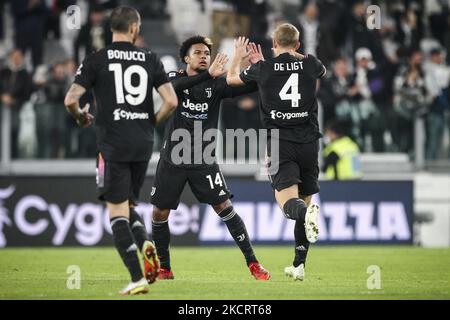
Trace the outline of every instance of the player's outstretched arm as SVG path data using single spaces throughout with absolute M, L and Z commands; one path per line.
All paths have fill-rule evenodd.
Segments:
M 191 88 L 196 85 L 212 78 L 216 78 L 225 75 L 227 71 L 224 67 L 228 61 L 228 58 L 226 54 L 219 53 L 216 57 L 214 61 L 209 68 L 207 72 L 203 72 L 193 76 L 179 77 L 171 79 L 172 84 L 176 92 L 179 92 Z M 168 76 L 170 77 L 171 72 Z
M 230 69 L 228 70 L 227 77 L 227 84 L 231 86 L 241 86 L 245 84 L 240 78 L 239 73 L 240 75 L 240 66 L 243 60 L 247 58 L 250 55 L 251 51 L 246 49 L 250 40 L 244 37 L 240 37 L 234 41 L 234 53 Z
M 72 84 L 67 93 L 65 97 L 64 103 L 67 110 L 74 118 L 77 122 L 80 127 L 88 127 L 92 125 L 94 118 L 89 112 L 89 103 L 82 109 L 80 109 L 79 102 L 82 95 L 86 92 L 85 88 L 77 84 Z
M 178 99 L 174 89 L 171 83 L 167 82 L 157 88 L 157 90 L 163 100 L 163 103 L 160 109 L 155 116 L 155 120 L 156 124 L 160 123 L 169 117 L 176 108 L 178 104 Z

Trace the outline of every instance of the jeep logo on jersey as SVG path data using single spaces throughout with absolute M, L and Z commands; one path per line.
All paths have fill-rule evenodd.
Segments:
M 272 110 L 270 112 L 272 120 L 273 119 L 277 119 L 288 120 L 292 119 L 303 118 L 308 117 L 308 112 L 304 112 L 286 113 L 280 111 Z
M 206 88 L 205 91 L 207 95 L 207 98 L 211 98 L 212 94 L 212 88 Z
M 192 111 L 197 111 L 204 112 L 208 111 L 208 103 L 199 103 L 195 104 L 190 102 L 190 99 L 187 99 L 187 100 L 183 102 L 183 107 L 191 110 Z
M 144 113 L 130 112 L 123 110 L 119 108 L 120 109 L 115 109 L 113 113 L 114 117 L 114 121 L 125 120 L 147 120 L 149 119 L 149 115 L 148 113 Z

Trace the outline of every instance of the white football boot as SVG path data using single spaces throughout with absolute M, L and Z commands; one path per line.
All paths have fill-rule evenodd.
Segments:
M 313 243 L 317 242 L 319 234 L 319 225 L 318 227 L 317 217 L 319 213 L 319 205 L 315 204 L 310 204 L 307 209 L 307 211 L 305 217 L 305 225 L 304 223 L 306 235 L 307 240 L 311 243 Z
M 295 281 L 298 280 L 303 281 L 305 275 L 304 264 L 302 263 L 297 267 L 291 266 L 287 267 L 284 269 L 285 275 L 286 275 L 293 278 Z
M 130 295 L 143 294 L 148 293 L 148 283 L 146 278 L 143 278 L 136 282 L 131 282 L 119 292 L 122 295 Z

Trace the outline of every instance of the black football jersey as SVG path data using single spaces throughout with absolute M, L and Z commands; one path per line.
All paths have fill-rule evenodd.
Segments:
M 243 71 L 240 75 L 241 80 L 246 83 L 257 82 L 260 95 L 260 113 L 264 128 L 269 129 L 279 129 L 279 139 L 300 143 L 309 143 L 321 137 L 317 116 L 318 108 L 316 96 L 316 85 L 317 79 L 322 77 L 326 72 L 324 65 L 313 56 L 309 55 L 301 60 L 287 53 L 285 53 L 273 58 L 259 62 Z
M 215 135 L 218 124 L 219 111 L 222 98 L 229 98 L 248 93 L 255 92 L 257 89 L 256 85 L 250 85 L 239 88 L 233 88 L 227 85 L 225 78 L 211 78 L 184 89 L 177 89 L 176 81 L 181 82 L 188 77 L 185 71 L 171 72 L 168 74 L 169 78 L 174 84 L 178 99 L 178 106 L 167 122 L 165 132 L 163 147 L 160 156 L 173 164 L 187 167 L 194 166 L 202 166 L 206 164 L 203 157 L 203 153 L 209 146 L 208 155 L 215 156 L 215 145 L 216 147 Z M 175 161 L 172 157 L 172 152 L 178 159 L 187 155 L 183 154 L 185 150 L 190 150 L 191 154 L 188 161 Z
M 113 42 L 112 44 L 99 51 L 88 56 L 79 67 L 74 82 L 88 90 L 93 89 L 97 110 L 97 114 L 95 123 L 98 149 L 106 160 L 123 162 L 142 161 L 149 161 L 152 151 L 155 118 L 152 94 L 152 89 L 157 88 L 168 81 L 163 65 L 155 53 L 139 49 L 129 42 Z

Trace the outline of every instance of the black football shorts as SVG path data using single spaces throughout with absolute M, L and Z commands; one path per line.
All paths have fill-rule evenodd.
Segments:
M 278 191 L 280 191 L 298 183 L 300 195 L 307 196 L 318 193 L 320 189 L 318 181 L 319 173 L 318 159 L 319 153 L 319 140 L 309 143 L 300 144 L 284 140 L 279 140 L 279 154 L 278 171 L 269 173 L 269 177 L 272 187 Z M 267 150 L 268 161 L 272 167 L 277 166 L 273 162 L 276 157 L 272 156 L 269 147 Z
M 117 162 L 104 160 L 100 152 L 97 158 L 97 173 L 96 177 L 98 196 L 99 200 L 117 204 L 129 200 L 130 205 L 136 206 L 139 199 L 139 194 L 145 179 L 148 165 L 148 161 L 138 162 Z
M 194 195 L 200 203 L 206 203 L 212 205 L 217 205 L 233 197 L 228 189 L 224 178 L 217 164 L 208 165 L 204 165 L 197 167 L 189 167 L 177 166 L 172 164 L 166 160 L 160 159 L 157 166 L 156 174 L 154 184 L 151 191 L 151 203 L 160 209 L 176 209 L 180 201 L 180 197 L 187 182 L 188 183 Z

